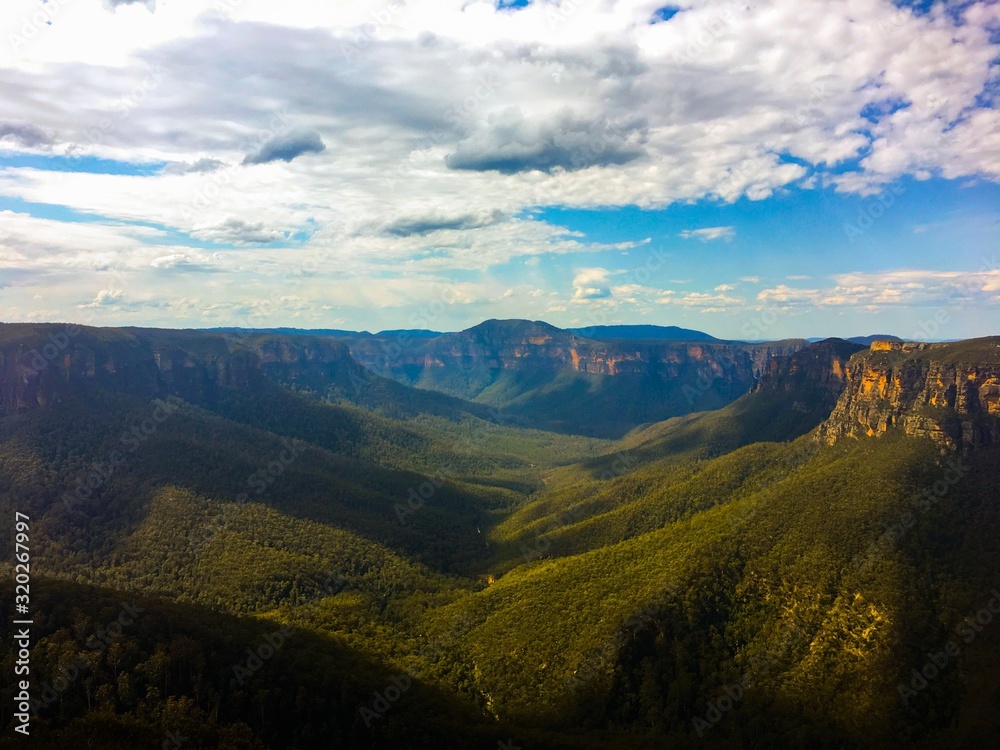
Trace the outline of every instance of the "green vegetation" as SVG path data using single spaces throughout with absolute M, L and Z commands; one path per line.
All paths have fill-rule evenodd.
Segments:
M 159 748 L 172 731 L 188 738 L 182 747 L 241 749 L 496 747 L 500 741 L 527 748 L 821 748 L 968 747 L 998 730 L 1000 617 L 963 638 L 963 619 L 984 609 L 1000 585 L 1000 446 L 953 451 L 892 429 L 882 437 L 824 444 L 815 429 L 834 409 L 844 363 L 858 347 L 824 341 L 771 368 L 753 391 L 724 407 L 635 428 L 618 442 L 520 427 L 508 414 L 379 378 L 359 369 L 340 344 L 320 338 L 107 330 L 82 333 L 33 377 L 5 379 L 0 424 L 0 533 L 9 539 L 14 509 L 30 516 L 36 642 L 32 653 L 36 695 L 75 665 L 78 673 L 39 710 L 30 747 Z M 46 340 L 50 328 L 0 326 L 0 354 L 9 369 Z M 961 649 L 923 688 L 900 694 L 923 665 L 954 639 Z M 123 600 L 141 609 L 120 635 L 98 648 L 93 638 L 120 615 Z M 259 668 L 235 672 L 275 631 L 289 634 Z M 2 748 L 22 747 L 10 730 L 13 687 L 4 681 Z M 409 686 L 374 720 L 362 711 L 401 679 Z M 537 420 L 563 420 L 565 382 Z M 5 637 L 0 659 L 12 674 L 14 653 Z M 962 358 L 996 342 L 959 344 Z M 531 408 L 542 409 L 546 384 L 539 380 Z M 939 423 L 954 417 L 936 406 Z

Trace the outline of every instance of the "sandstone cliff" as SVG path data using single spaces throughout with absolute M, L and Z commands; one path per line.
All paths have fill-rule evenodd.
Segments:
M 352 355 L 371 371 L 405 384 L 498 408 L 519 423 L 556 431 L 616 438 L 638 425 L 690 413 L 721 408 L 751 390 L 760 372 L 772 358 L 793 353 L 808 342 L 797 340 L 756 345 L 739 342 L 636 339 L 596 340 L 539 321 L 513 320 L 490 320 L 466 330 L 430 338 L 376 335 L 355 337 L 349 341 Z
M 1000 336 L 953 343 L 923 344 L 875 341 L 867 351 L 856 354 L 847 364 L 845 387 L 830 418 L 819 429 L 819 439 L 831 444 L 842 438 L 882 434 L 894 427 L 909 435 L 930 437 L 944 448 L 981 446 L 1000 442 Z
M 841 339 L 831 338 L 810 345 L 789 355 L 771 356 L 765 360 L 755 392 L 770 391 L 799 394 L 809 394 L 814 398 L 837 399 L 843 390 L 847 377 L 847 365 L 853 355 L 864 350 L 863 346 Z
M 331 339 L 299 337 L 245 336 L 199 332 L 144 329 L 102 329 L 57 324 L 29 325 L 5 325 L 0 332 L 0 414 L 18 413 L 59 402 L 71 394 L 91 386 L 151 398 L 175 395 L 196 403 L 210 398 L 221 388 L 251 388 L 269 379 L 324 391 L 333 382 L 344 382 L 365 373 L 352 359 L 346 345 Z
M 599 340 L 584 337 L 539 321 L 490 320 L 467 330 L 426 339 L 375 336 L 351 341 L 351 351 L 358 362 L 381 374 L 409 383 L 442 390 L 473 399 L 503 371 L 544 374 L 554 377 L 562 372 L 607 376 L 636 376 L 685 381 L 710 380 L 737 396 L 751 388 L 760 373 L 774 357 L 790 355 L 808 343 L 801 340 L 755 344 L 732 342 L 689 342 L 666 340 Z M 447 375 L 458 371 L 478 374 L 457 381 Z

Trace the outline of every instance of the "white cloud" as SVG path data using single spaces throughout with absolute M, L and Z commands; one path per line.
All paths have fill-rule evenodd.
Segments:
M 149 4 L 116 1 L 114 14 L 97 2 L 46 3 L 52 25 L 31 21 L 40 12 L 38 0 L 11 0 L 5 7 L 7 43 L 0 48 L 0 86 L 17 121 L 0 123 L 2 146 L 33 154 L 86 155 L 168 166 L 151 174 L 89 174 L 25 168 L 0 169 L 0 195 L 106 216 L 99 224 L 16 218 L 0 223 L 1 267 L 17 270 L 49 299 L 95 300 L 113 272 L 127 275 L 129 300 L 158 300 L 172 277 L 213 270 L 168 291 L 192 310 L 233 315 L 280 281 L 320 309 L 336 284 L 344 284 L 344 298 L 365 306 L 391 290 L 426 304 L 451 273 L 491 269 L 515 259 L 602 250 L 608 247 L 537 218 L 534 207 L 662 206 L 705 200 L 761 200 L 791 186 L 832 182 L 842 191 L 868 193 L 904 175 L 1000 180 L 1000 120 L 992 102 L 1000 5 L 981 2 L 917 15 L 886 0 L 837 0 L 805 6 L 798 0 L 768 0 L 743 6 L 720 0 L 692 0 L 667 23 L 648 23 L 660 3 L 640 0 L 575 3 L 537 1 L 513 13 L 486 1 L 424 0 L 333 3 L 244 1 L 221 13 L 213 0 Z M 575 300 L 652 299 L 656 294 L 596 278 L 574 285 Z M 861 299 L 888 305 L 921 298 L 919 290 L 891 287 L 883 298 L 865 280 L 823 297 L 826 301 Z M 733 226 L 686 228 L 680 236 L 705 242 L 734 238 Z M 237 246 L 222 257 L 185 245 L 185 237 Z M 467 287 L 460 299 L 490 299 L 496 289 Z M 397 271 L 414 280 L 413 287 L 393 287 L 384 276 Z M 86 292 L 65 295 L 70 271 Z M 802 292 L 775 286 L 766 302 Z M 287 239 L 304 230 L 309 239 L 296 244 Z M 359 292 L 355 279 L 366 279 L 372 291 Z M 308 314 L 300 307 L 288 302 L 288 314 Z M 881 111 L 875 123 L 861 115 Z
M 79 306 L 82 308 L 90 308 L 109 307 L 118 305 L 124 296 L 123 290 L 101 290 L 91 303 Z
M 1000 288 L 1000 270 L 994 267 L 985 267 L 976 271 L 894 270 L 890 271 L 841 274 L 833 277 L 834 286 L 827 288 L 799 288 L 782 285 L 762 290 L 757 296 L 757 302 L 782 306 L 850 307 L 920 307 L 933 306 L 964 307 L 995 304 L 991 294 Z
M 708 308 L 719 309 L 743 306 L 746 302 L 741 298 L 732 297 L 725 294 L 714 294 L 699 292 L 691 292 L 678 297 L 672 294 L 666 294 L 657 300 L 658 303 L 663 304 L 675 305 L 683 307 Z
M 685 239 L 697 239 L 703 242 L 712 241 L 722 239 L 727 241 L 731 239 L 735 236 L 735 231 L 733 227 L 729 226 L 721 226 L 717 227 L 709 227 L 691 230 L 683 230 L 679 236 Z
M 283 241 L 286 236 L 284 232 L 267 227 L 264 222 L 250 222 L 237 218 L 230 218 L 218 225 L 214 226 L 193 229 L 191 235 L 197 238 L 222 243 L 230 243 L 240 245 L 249 245 L 266 244 Z
M 801 302 L 817 302 L 822 296 L 822 292 L 817 289 L 802 289 L 792 288 L 785 285 L 778 285 L 777 287 L 765 289 L 759 292 L 757 296 L 758 301 L 767 303 L 772 302 L 786 303 Z
M 603 268 L 583 268 L 577 270 L 572 282 L 574 289 L 573 299 L 579 301 L 586 300 L 603 299 L 611 297 L 611 291 L 608 279 L 612 272 Z

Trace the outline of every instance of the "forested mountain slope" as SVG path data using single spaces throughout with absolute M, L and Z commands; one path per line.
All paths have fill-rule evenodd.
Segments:
M 437 391 L 499 408 L 523 424 L 551 430 L 604 437 L 618 437 L 637 425 L 699 410 L 719 408 L 748 391 L 771 358 L 787 355 L 806 345 L 805 341 L 795 340 L 758 344 L 718 341 L 708 337 L 588 338 L 591 329 L 562 330 L 541 321 L 490 320 L 466 330 L 430 338 L 373 336 L 345 338 L 355 358 L 373 371 L 421 389 Z
M 615 442 L 517 427 L 506 412 L 381 378 L 357 363 L 343 343 L 323 338 L 2 325 L 0 332 L 0 507 L 6 536 L 15 509 L 31 517 L 39 685 L 54 682 L 79 656 L 86 671 L 39 710 L 37 747 L 159 747 L 175 726 L 191 746 L 253 749 L 437 747 L 643 748 L 647 747 L 800 748 L 967 747 L 998 729 L 1000 641 L 989 607 L 999 607 L 1000 462 L 993 394 L 998 338 L 920 348 L 828 340 L 770 358 L 748 392 L 719 410 L 701 411 L 636 429 Z M 102 649 L 87 645 L 125 601 L 144 609 L 120 639 Z M 239 669 L 266 636 L 284 629 L 297 633 L 241 682 Z M 915 417 L 942 430 L 906 429 Z

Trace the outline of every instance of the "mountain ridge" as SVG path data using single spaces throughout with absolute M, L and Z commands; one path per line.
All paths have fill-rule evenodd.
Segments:
M 847 365 L 845 387 L 831 416 L 820 430 L 818 438 L 832 444 L 844 438 L 882 435 L 895 426 L 909 435 L 929 437 L 944 449 L 984 446 L 1000 442 L 1000 336 L 972 339 L 955 343 L 924 343 L 877 340 L 851 358 Z
M 454 373 L 497 374 L 482 390 L 509 388 L 506 410 L 383 378 L 355 360 L 350 341 L 328 337 L 25 325 L 0 328 L 0 514 L 8 534 L 15 509 L 30 516 L 40 589 L 59 592 L 61 603 L 42 597 L 33 676 L 50 685 L 122 598 L 154 610 L 43 713 L 43 730 L 66 746 L 136 747 L 168 725 L 224 750 L 323 750 L 334 740 L 345 749 L 494 746 L 498 730 L 528 747 L 575 750 L 669 747 L 829 748 L 953 747 L 994 727 L 1000 643 L 988 630 L 908 706 L 899 702 L 898 687 L 951 637 L 956 619 L 988 602 L 998 569 L 997 444 L 938 444 L 930 432 L 901 429 L 910 415 L 938 420 L 947 407 L 977 424 L 995 421 L 994 368 L 1000 365 L 1000 337 L 943 345 L 876 341 L 868 349 L 844 340 L 753 346 L 708 342 L 601 342 L 530 322 L 486 321 L 478 331 L 446 337 Z M 556 419 L 566 404 L 593 420 L 630 405 L 630 431 L 617 441 L 518 427 L 518 408 Z M 260 638 L 283 628 L 306 635 L 243 686 L 231 669 Z M 689 412 L 651 425 L 651 399 L 667 389 Z M 748 386 L 720 408 L 719 377 L 734 362 Z M 647 357 L 623 360 L 614 376 L 585 371 L 626 351 Z M 449 354 L 436 337 L 401 351 Z M 383 684 L 403 703 L 383 720 L 363 721 L 392 703 Z M 856 431 L 829 444 L 819 437 L 839 424 Z M 203 627 L 191 629 L 192 605 L 210 608 Z M 171 409 L 161 422 L 150 399 L 165 399 Z M 564 398 L 569 385 L 587 385 L 577 403 Z M 0 657 L 11 660 L 10 639 L 3 639 Z M 378 348 L 391 339 L 364 338 Z

